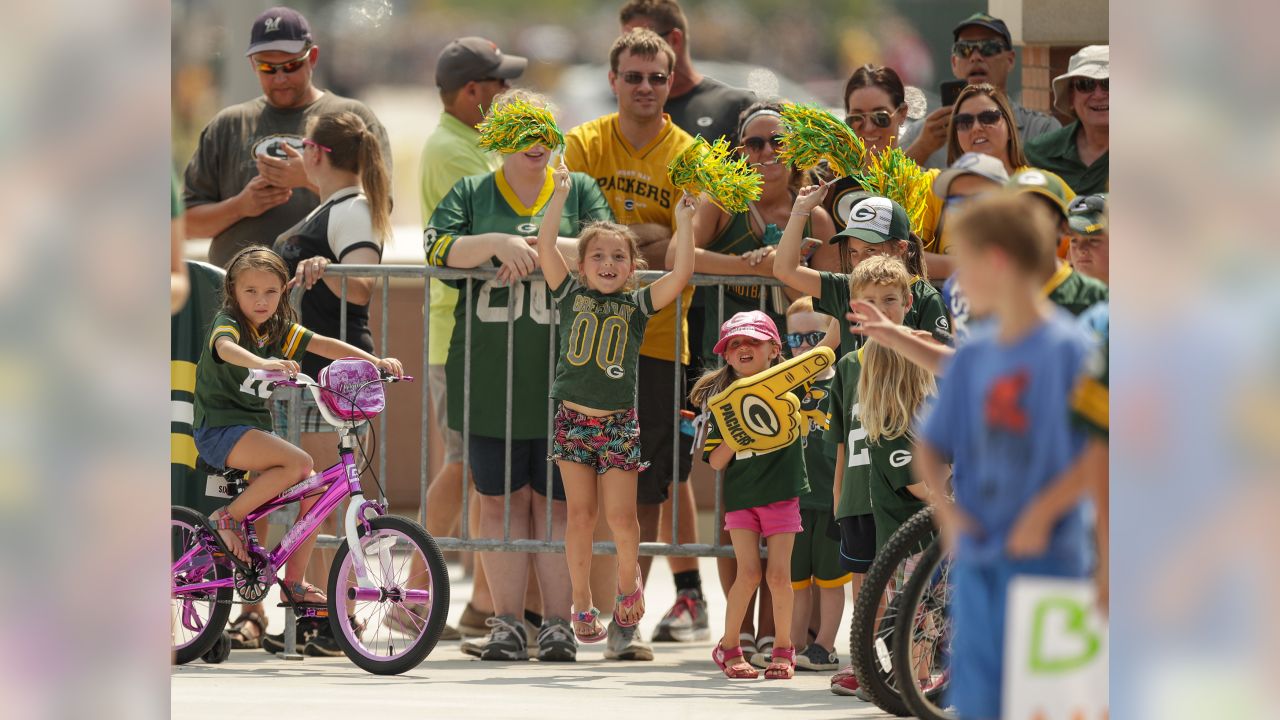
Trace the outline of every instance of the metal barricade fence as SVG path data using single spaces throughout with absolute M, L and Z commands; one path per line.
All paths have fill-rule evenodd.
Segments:
M 458 303 L 465 303 L 463 387 L 449 387 L 449 392 L 463 392 L 463 480 L 470 477 L 469 445 L 471 421 L 473 290 L 474 282 L 496 282 L 496 268 L 458 269 L 411 265 L 330 265 L 325 269 L 326 275 L 340 277 L 340 339 L 346 341 L 348 277 L 372 277 L 380 280 L 381 310 L 376 355 L 386 357 L 390 323 L 390 279 L 395 278 L 422 278 L 423 289 L 422 322 L 423 343 L 421 389 L 422 444 L 419 461 L 419 522 L 425 525 L 430 452 L 428 363 L 430 336 L 431 295 L 429 279 L 466 281 L 459 289 Z M 524 292 L 523 284 L 544 282 L 539 271 L 510 286 L 506 314 L 505 437 L 503 538 L 474 538 L 469 525 L 470 491 L 461 492 L 460 537 L 435 537 L 441 549 L 494 552 L 564 552 L 564 542 L 551 540 L 552 503 L 545 503 L 547 535 L 543 539 L 511 538 L 511 443 L 513 407 L 514 332 L 516 292 Z M 754 276 L 693 275 L 690 285 L 717 288 L 720 311 L 716 327 L 724 322 L 725 286 L 761 286 L 759 307 L 763 310 L 773 288 L 783 287 L 777 279 Z M 732 546 L 713 543 L 685 543 L 641 542 L 639 554 L 698 557 L 733 557 Z M 680 410 L 684 404 L 684 382 L 680 380 L 681 364 L 673 364 L 673 473 L 679 473 L 681 423 Z M 303 404 L 313 402 L 310 397 L 294 390 L 287 393 L 286 439 L 298 445 Z M 558 317 L 553 305 L 548 314 L 548 392 L 555 375 Z M 387 482 L 386 412 L 378 420 L 378 477 Z M 717 537 L 723 524 L 723 471 L 715 472 L 714 526 Z M 679 477 L 671 477 L 672 540 L 679 539 Z M 594 542 L 593 554 L 615 554 L 613 542 Z M 548 443 L 552 436 L 553 399 L 548 397 L 546 414 Z M 674 332 L 674 358 L 681 358 L 684 341 L 681 332 Z M 659 271 L 642 271 L 636 274 L 642 282 L 650 282 L 665 274 Z M 684 317 L 683 293 L 674 301 L 676 318 Z M 302 295 L 302 287 L 295 288 L 289 300 L 297 309 Z M 335 546 L 340 539 L 321 534 L 320 546 Z M 553 460 L 547 459 L 548 493 L 550 489 Z M 378 491 L 366 485 L 366 494 Z

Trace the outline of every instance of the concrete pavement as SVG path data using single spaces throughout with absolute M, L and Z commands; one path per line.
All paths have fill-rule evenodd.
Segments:
M 475 719 L 581 717 L 662 719 L 711 717 L 758 718 L 890 718 L 873 705 L 829 693 L 828 673 L 799 672 L 791 681 L 728 681 L 710 660 L 711 641 L 691 644 L 655 643 L 655 661 L 623 663 L 603 660 L 603 643 L 580 646 L 577 663 L 486 663 L 461 654 L 457 642 L 441 643 L 421 665 L 402 676 L 384 677 L 367 674 L 343 658 L 307 658 L 303 661 L 285 661 L 258 650 L 233 652 L 229 660 L 216 666 L 199 661 L 173 669 L 171 709 L 173 718 L 271 718 L 355 718 L 361 713 L 412 713 L 416 716 Z M 658 558 L 646 593 L 649 611 L 640 627 L 646 639 L 675 596 L 667 564 Z M 723 622 L 724 602 L 717 584 L 714 560 L 703 559 L 701 565 L 714 638 Z M 453 606 L 450 620 L 456 619 L 470 593 L 470 582 L 462 579 L 460 568 L 451 565 Z M 283 610 L 270 606 L 271 633 L 283 627 Z M 836 648 L 845 663 L 848 649 Z M 838 645 L 848 643 L 843 630 Z M 849 607 L 841 626 L 847 627 Z

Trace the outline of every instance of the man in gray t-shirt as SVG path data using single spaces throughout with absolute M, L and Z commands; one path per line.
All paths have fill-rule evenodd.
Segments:
M 293 9 L 278 7 L 263 12 L 253 23 L 247 55 L 261 84 L 263 96 L 222 109 L 202 131 L 197 148 L 184 173 L 187 237 L 213 237 L 208 260 L 224 267 L 235 253 L 251 244 L 270 246 L 277 236 L 305 217 L 319 203 L 315 188 L 308 181 L 301 163 L 302 142 L 308 121 L 315 116 L 347 110 L 360 115 L 381 144 L 383 158 L 390 167 L 389 144 L 384 127 L 364 104 L 316 88 L 311 82 L 319 54 L 306 19 Z

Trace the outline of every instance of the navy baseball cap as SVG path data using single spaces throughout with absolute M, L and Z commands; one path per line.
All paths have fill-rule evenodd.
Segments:
M 255 19 L 252 26 L 250 43 L 245 55 L 250 56 L 257 53 L 274 51 L 294 54 L 299 53 L 314 42 L 309 24 L 303 15 L 297 11 L 287 7 L 280 6 L 266 10 Z
M 986 13 L 978 12 L 961 21 L 953 30 L 953 39 L 958 41 L 960 32 L 964 27 L 975 26 L 987 28 L 1001 35 L 1008 46 L 1012 47 L 1011 34 L 1005 22 Z

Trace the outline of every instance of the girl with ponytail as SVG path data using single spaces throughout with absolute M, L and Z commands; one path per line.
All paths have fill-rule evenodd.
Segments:
M 341 278 L 324 273 L 329 264 L 380 264 L 384 244 L 390 237 L 390 176 L 377 138 L 357 114 L 345 111 L 318 116 L 309 121 L 301 155 L 308 180 L 317 186 L 321 205 L 275 240 L 274 249 L 286 261 L 291 278 L 289 288 L 301 284 L 305 289 L 301 302 L 301 322 L 306 326 L 331 337 L 341 337 Z M 374 348 L 368 321 L 368 306 L 377 282 L 374 278 L 347 277 L 346 288 L 346 341 L 368 352 Z M 325 363 L 310 354 L 302 362 L 302 371 L 314 377 Z M 304 423 L 304 431 L 316 429 Z

